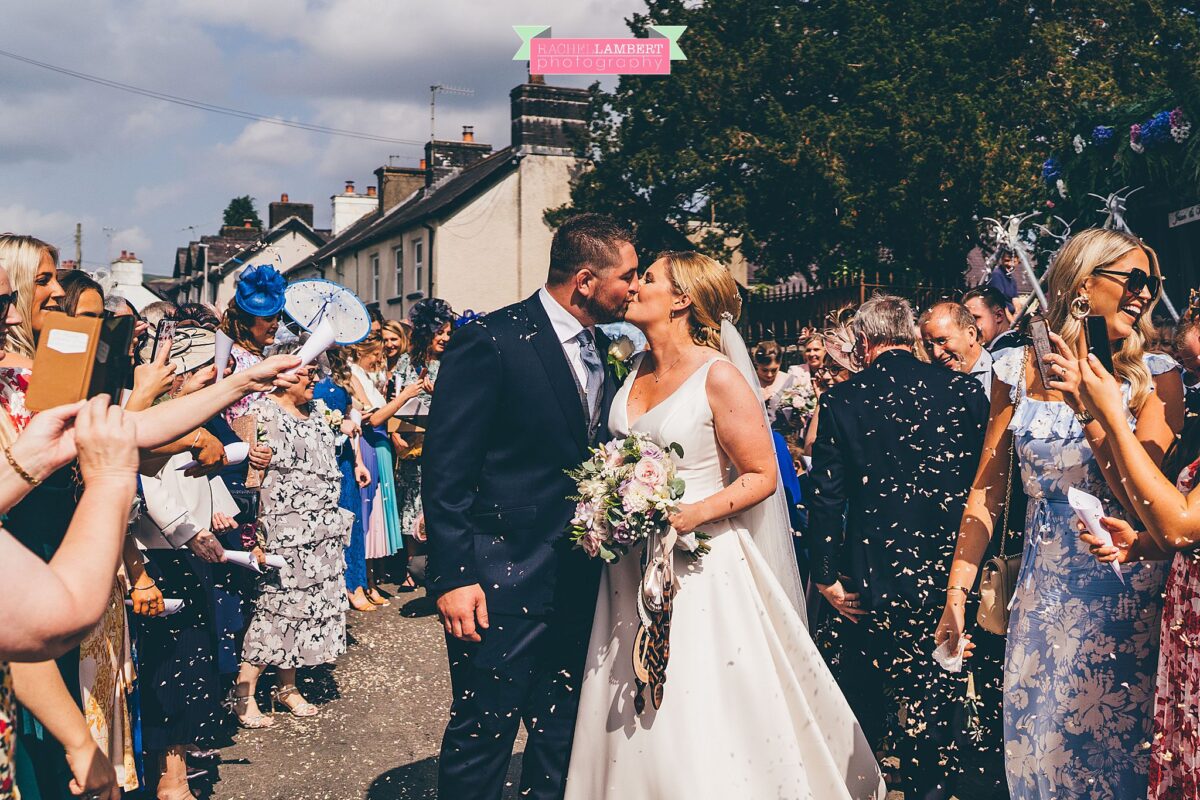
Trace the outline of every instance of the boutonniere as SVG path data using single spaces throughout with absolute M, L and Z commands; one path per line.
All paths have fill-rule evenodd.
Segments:
M 610 342 L 607 351 L 607 362 L 618 382 L 624 381 L 630 370 L 629 362 L 635 352 L 635 348 L 631 339 L 626 336 L 620 336 Z

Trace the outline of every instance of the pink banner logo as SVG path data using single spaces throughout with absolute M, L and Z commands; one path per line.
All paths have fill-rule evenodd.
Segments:
M 650 26 L 650 35 L 646 38 L 608 38 L 558 39 L 550 37 L 550 28 L 545 26 L 513 26 L 523 41 L 513 60 L 529 60 L 531 75 L 670 75 L 670 61 L 687 60 L 676 41 L 687 26 Z

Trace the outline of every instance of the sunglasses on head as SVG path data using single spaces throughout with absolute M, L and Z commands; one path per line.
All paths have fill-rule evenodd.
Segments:
M 1144 289 L 1148 289 L 1152 297 L 1157 297 L 1162 287 L 1163 280 L 1160 276 L 1150 275 L 1145 271 L 1139 268 L 1135 268 L 1128 271 L 1123 271 L 1107 269 L 1094 269 L 1094 274 L 1125 278 L 1125 289 L 1131 296 L 1138 296 Z

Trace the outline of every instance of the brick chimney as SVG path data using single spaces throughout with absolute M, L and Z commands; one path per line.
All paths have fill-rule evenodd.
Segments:
M 269 203 L 269 218 L 268 227 L 273 228 L 290 217 L 294 216 L 299 218 L 311 227 L 313 226 L 314 212 L 314 207 L 312 203 L 294 203 L 289 200 L 289 194 L 283 193 L 278 201 Z
M 426 170 L 422 167 L 399 167 L 387 165 L 376 168 L 378 207 L 380 212 L 386 212 L 407 198 L 416 190 L 426 185 Z
M 510 93 L 511 109 L 511 133 L 512 145 L 518 152 L 548 155 L 575 156 L 576 138 L 586 133 L 590 99 L 588 90 L 548 85 L 538 80 L 539 76 L 530 76 L 530 82 L 515 87 Z
M 462 140 L 457 142 L 434 140 L 426 143 L 425 148 L 426 177 L 424 182 L 429 185 L 444 177 L 485 157 L 492 152 L 492 145 L 474 142 L 473 126 L 464 126 Z

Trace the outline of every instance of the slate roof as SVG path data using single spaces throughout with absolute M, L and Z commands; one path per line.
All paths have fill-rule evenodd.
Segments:
M 432 185 L 418 190 L 407 200 L 381 214 L 377 210 L 365 215 L 307 258 L 295 265 L 294 269 L 320 264 L 337 255 L 389 237 L 425 219 L 442 216 L 485 191 L 496 182 L 516 169 L 522 157 L 511 147 L 506 147 L 461 169 Z

